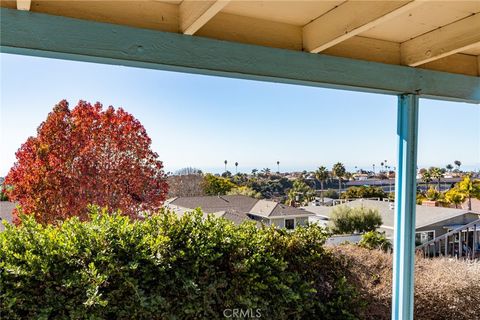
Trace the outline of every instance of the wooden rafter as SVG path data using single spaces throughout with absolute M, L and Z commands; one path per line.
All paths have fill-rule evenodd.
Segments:
M 336 88 L 351 89 L 362 91 L 396 94 L 407 93 L 417 93 L 425 97 L 430 97 L 476 103 L 480 103 L 480 78 L 476 77 L 358 60 L 338 57 L 222 41 L 213 40 L 202 37 L 187 37 L 174 33 L 143 29 L 117 25 L 2 8 L 0 12 L 0 52 L 114 64 L 165 70 L 182 71 L 247 79 Z
M 416 66 L 445 57 L 480 45 L 480 12 L 466 18 L 437 29 L 415 38 L 407 41 L 401 44 L 401 61 L 403 65 Z
M 17 9 L 20 10 L 29 11 L 31 6 L 31 0 L 18 0 L 16 1 Z
M 195 33 L 211 19 L 221 10 L 228 4 L 229 0 L 204 1 L 184 0 L 179 7 L 179 20 L 180 28 L 181 32 L 188 35 L 192 35 Z
M 308 24 L 303 27 L 303 41 L 305 50 L 314 53 L 318 53 L 339 43 L 355 36 L 420 5 L 423 1 L 413 0 L 415 1 L 347 1 Z

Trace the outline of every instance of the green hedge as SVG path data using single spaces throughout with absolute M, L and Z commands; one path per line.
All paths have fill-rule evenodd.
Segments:
M 127 217 L 92 208 L 91 222 L 81 222 L 75 217 L 57 226 L 37 224 L 32 218 L 24 217 L 20 227 L 8 226 L 0 236 L 0 302 L 2 319 L 211 319 L 224 318 L 224 309 L 259 309 L 263 319 L 354 319 L 359 304 L 354 290 L 347 284 L 339 261 L 322 247 L 327 234 L 320 227 L 312 226 L 297 229 L 293 232 L 271 228 L 258 229 L 252 222 L 236 226 L 225 220 L 212 217 L 203 220 L 201 211 L 178 218 L 175 214 L 164 212 L 142 221 L 132 221 Z

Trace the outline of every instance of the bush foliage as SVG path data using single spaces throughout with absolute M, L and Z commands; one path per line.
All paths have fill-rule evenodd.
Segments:
M 373 250 L 371 249 L 379 249 L 385 251 L 390 251 L 392 248 L 392 243 L 386 238 L 385 233 L 382 233 L 374 231 L 369 231 L 364 234 L 361 239 L 359 243 L 359 246 L 367 249 Z
M 382 225 L 382 219 L 377 209 L 370 209 L 362 206 L 354 208 L 344 205 L 343 206 L 339 206 L 333 209 L 331 217 L 332 231 L 337 234 L 341 234 L 362 233 L 371 231 L 375 231 L 378 227 Z
M 207 195 L 213 195 L 215 196 L 220 195 L 224 195 L 230 191 L 237 186 L 228 179 L 222 177 L 218 177 L 211 174 L 205 174 L 202 184 L 203 192 Z
M 91 220 L 84 222 L 72 217 L 56 226 L 39 224 L 31 217 L 25 217 L 18 227 L 8 225 L 5 232 L 0 234 L 0 304 L 2 308 L 2 319 L 221 319 L 225 308 L 261 309 L 262 319 L 355 319 L 359 304 L 355 292 L 347 283 L 341 264 L 323 246 L 326 236 L 325 230 L 314 225 L 290 231 L 272 228 L 257 228 L 252 222 L 236 226 L 229 221 L 211 216 L 205 219 L 199 211 L 179 217 L 166 211 L 145 220 L 132 220 L 127 216 L 111 213 L 91 207 Z
M 380 187 L 366 186 L 354 186 L 349 188 L 348 188 L 346 192 L 341 195 L 342 198 L 350 199 L 353 198 L 383 198 L 381 199 L 388 197 L 388 196 Z
M 480 309 L 480 262 L 475 262 L 445 258 L 425 259 L 418 255 L 415 260 L 415 276 L 414 319 L 429 320 L 466 320 L 479 319 Z M 347 274 L 348 282 L 355 285 L 366 304 L 360 316 L 360 319 L 391 320 L 392 279 L 393 255 L 379 250 L 369 250 L 352 245 L 342 245 L 334 248 L 335 256 L 340 260 L 344 259 L 344 268 Z

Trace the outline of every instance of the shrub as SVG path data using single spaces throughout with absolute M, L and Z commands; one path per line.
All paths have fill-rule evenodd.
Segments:
M 224 195 L 231 190 L 237 186 L 228 179 L 221 177 L 217 177 L 211 174 L 206 174 L 203 179 L 202 185 L 203 191 L 207 195 Z
M 392 247 L 392 243 L 386 237 L 384 233 L 382 233 L 374 231 L 369 231 L 364 234 L 361 239 L 358 246 L 372 250 L 373 249 L 379 249 L 385 251 L 390 251 Z
M 332 189 L 327 189 L 329 190 L 324 191 L 324 197 L 334 199 L 338 199 L 339 197 L 338 192 Z
M 382 189 L 378 187 L 368 186 L 363 186 L 355 187 L 355 186 L 347 189 L 347 191 L 340 196 L 343 198 L 349 199 L 354 198 L 382 198 L 382 199 L 387 197 L 387 195 Z
M 257 199 L 261 199 L 262 198 L 262 194 L 250 188 L 245 186 L 240 186 L 242 187 L 238 187 L 231 189 L 228 193 L 227 191 L 227 195 L 242 195 L 255 198 Z
M 128 217 L 92 208 L 91 220 L 82 223 L 78 218 L 70 218 L 56 226 L 39 224 L 31 217 L 26 217 L 18 227 L 8 225 L 5 232 L 0 234 L 0 303 L 4 319 L 220 319 L 225 308 L 260 309 L 263 319 L 353 319 L 359 311 L 356 293 L 346 280 L 341 265 L 330 252 L 323 248 L 327 233 L 318 226 L 301 227 L 291 232 L 273 228 L 258 229 L 253 222 L 236 226 L 227 220 L 215 218 L 211 215 L 206 218 L 198 211 L 179 217 L 166 211 L 145 220 L 132 220 Z
M 355 208 L 343 205 L 345 206 L 339 206 L 333 209 L 331 217 L 332 229 L 333 233 L 342 234 L 354 233 L 356 232 L 361 233 L 375 230 L 382 225 L 382 219 L 377 209 L 370 209 L 362 206 Z
M 433 201 L 438 200 L 440 197 L 440 192 L 439 192 L 435 189 L 432 187 L 430 187 L 429 190 L 427 190 L 425 195 L 428 200 Z
M 418 257 L 415 260 L 415 276 L 414 319 L 431 320 L 445 319 L 465 320 L 478 319 L 480 312 L 480 263 L 468 261 L 445 258 L 426 259 Z M 352 245 L 341 245 L 333 249 L 337 258 L 343 262 L 343 267 L 347 273 L 348 282 L 355 285 L 366 304 L 360 316 L 360 319 L 391 320 L 392 280 L 393 255 L 377 250 L 369 250 Z

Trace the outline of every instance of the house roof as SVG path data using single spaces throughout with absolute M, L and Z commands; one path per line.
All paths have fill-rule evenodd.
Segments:
M 226 212 L 223 217 L 234 217 L 231 215 L 242 216 L 247 214 L 251 214 L 268 218 L 290 216 L 308 216 L 314 214 L 299 208 L 292 207 L 273 201 L 264 199 L 260 200 L 245 196 L 236 195 L 234 196 L 212 196 L 190 197 L 180 197 L 169 200 L 166 206 L 175 210 L 189 210 L 197 208 L 201 208 L 205 213 L 211 213 Z
M 363 206 L 369 208 L 377 209 L 382 218 L 383 226 L 394 228 L 394 209 L 390 202 L 363 199 L 359 199 L 347 203 L 331 207 L 309 206 L 304 208 L 309 211 L 313 212 L 317 215 L 323 216 L 329 218 L 334 208 L 344 205 L 354 208 Z M 420 228 L 439 222 L 469 213 L 470 211 L 462 209 L 458 209 L 439 207 L 433 207 L 417 205 L 416 208 L 416 228 Z
M 478 213 L 480 214 L 480 200 L 478 199 L 472 198 L 471 200 L 472 210 L 473 212 Z M 468 207 L 468 199 L 466 199 L 462 206 L 463 209 L 467 209 Z
M 186 197 L 178 197 L 170 201 L 169 200 L 169 204 L 185 208 L 192 209 L 201 208 L 203 212 L 209 213 L 213 213 L 221 211 L 227 211 L 228 209 L 232 209 L 241 212 L 248 212 L 255 204 L 258 200 L 247 196 L 239 195 L 233 195 L 231 196 L 208 196 Z
M 252 221 L 247 215 L 246 213 L 235 211 L 237 210 L 229 210 L 225 211 L 221 211 L 213 214 L 216 215 L 214 216 L 224 218 L 233 222 L 238 225 L 245 221 Z
M 12 224 L 13 216 L 13 210 L 15 209 L 16 205 L 15 203 L 6 201 L 1 201 L 0 204 L 0 218 L 2 221 L 5 220 Z M 0 223 L 0 231 L 3 231 L 4 229 L 3 223 Z

